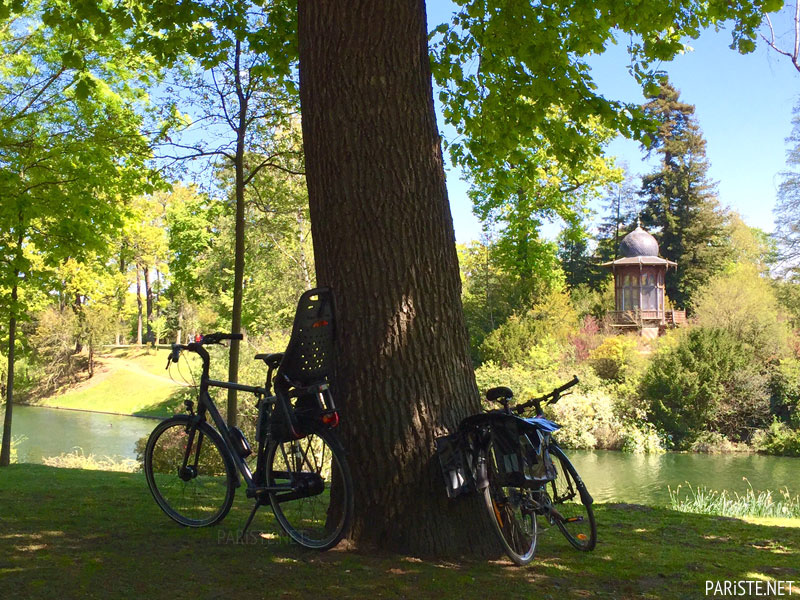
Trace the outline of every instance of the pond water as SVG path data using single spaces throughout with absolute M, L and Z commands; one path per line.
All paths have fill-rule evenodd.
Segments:
M 779 489 L 787 487 L 793 496 L 800 493 L 800 458 L 768 456 L 752 454 L 715 454 L 669 453 L 658 455 L 640 455 L 610 451 L 584 451 L 566 450 L 567 454 L 584 480 L 594 499 L 599 502 L 620 502 L 665 505 L 669 502 L 668 486 L 674 489 L 679 485 L 686 487 L 687 482 L 695 487 L 699 485 L 718 490 L 726 489 L 741 494 L 748 490 L 748 482 L 756 490 L 772 490 L 774 498 Z
M 107 457 L 116 460 L 135 457 L 134 446 L 137 440 L 149 434 L 158 422 L 154 419 L 50 408 L 19 405 L 15 404 L 13 409 L 12 438 L 25 437 L 17 447 L 17 462 L 41 463 L 43 457 L 57 456 L 80 448 L 85 455 L 93 454 L 97 457 Z M 4 408 L 0 408 L 0 416 L 4 416 Z
M 774 493 L 787 486 L 793 495 L 800 493 L 800 458 L 777 457 L 757 455 L 718 455 L 669 453 L 660 455 L 638 455 L 609 451 L 566 451 L 584 479 L 590 492 L 597 502 L 621 502 L 666 505 L 669 499 L 668 488 L 688 483 L 743 493 L 748 486 L 745 476 L 755 490 L 769 489 Z M 13 435 L 27 437 L 17 448 L 19 462 L 42 462 L 42 457 L 53 456 L 79 448 L 87 455 L 106 456 L 116 459 L 135 458 L 134 443 L 151 432 L 157 422 L 153 419 L 14 405 Z

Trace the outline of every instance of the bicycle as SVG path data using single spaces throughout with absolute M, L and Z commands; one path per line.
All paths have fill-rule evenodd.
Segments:
M 203 359 L 196 412 L 192 400 L 184 401 L 187 413 L 168 418 L 155 427 L 145 447 L 144 470 L 149 488 L 160 508 L 174 521 L 186 527 L 203 527 L 219 523 L 229 512 L 241 477 L 246 485 L 246 496 L 256 502 L 239 538 L 244 536 L 260 506 L 269 504 L 280 526 L 292 540 L 307 548 L 326 550 L 337 544 L 348 531 L 353 511 L 353 484 L 343 448 L 334 430 L 340 421 L 328 384 L 334 337 L 334 309 L 332 292 L 325 287 L 304 292 L 300 299 L 286 352 L 256 355 L 268 368 L 265 387 L 213 380 L 209 376 L 210 356 L 205 346 L 242 338 L 241 334 L 214 333 L 203 336 L 188 344 L 173 344 L 166 367 L 178 362 L 182 351 L 194 352 Z M 251 446 L 239 428 L 227 426 L 209 393 L 209 387 L 232 389 L 255 394 L 257 403 L 255 470 L 251 470 L 247 459 L 252 455 Z
M 561 427 L 543 416 L 542 404 L 555 404 L 564 392 L 579 382 L 576 378 L 549 393 L 513 407 L 508 405 L 514 394 L 507 386 L 488 389 L 487 400 L 499 402 L 503 408 L 469 416 L 461 421 L 457 433 L 437 439 L 437 449 L 450 498 L 476 490 L 481 492 L 494 529 L 506 554 L 519 566 L 533 561 L 539 534 L 538 516 L 549 527 L 555 526 L 577 550 L 588 551 L 594 550 L 597 537 L 596 524 L 592 507 L 593 500 L 577 471 L 551 435 Z M 531 407 L 535 408 L 535 416 L 531 418 L 518 417 Z M 558 467 L 553 461 L 552 456 L 558 460 Z

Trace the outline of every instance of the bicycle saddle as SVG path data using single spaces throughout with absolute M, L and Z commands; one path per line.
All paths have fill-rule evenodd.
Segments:
M 285 353 L 281 352 L 279 353 L 272 353 L 256 354 L 254 358 L 258 360 L 263 360 L 266 364 L 266 365 L 274 368 L 280 365 Z
M 514 396 L 512 390 L 507 387 L 501 386 L 490 389 L 486 392 L 486 396 L 487 400 L 491 401 L 495 401 L 502 398 L 505 399 L 510 399 Z

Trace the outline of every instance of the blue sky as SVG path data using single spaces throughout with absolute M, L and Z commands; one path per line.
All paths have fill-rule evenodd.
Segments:
M 774 226 L 772 211 L 775 202 L 778 172 L 785 167 L 786 147 L 785 138 L 790 134 L 792 109 L 800 96 L 800 75 L 786 58 L 778 55 L 760 42 L 755 52 L 743 56 L 728 48 L 730 32 L 708 30 L 690 44 L 694 50 L 661 67 L 681 93 L 681 99 L 696 106 L 696 116 L 707 142 L 707 154 L 710 164 L 710 178 L 718 183 L 718 193 L 721 203 L 739 212 L 748 224 L 771 232 Z M 610 98 L 639 103 L 644 101 L 641 91 L 626 69 L 628 63 L 624 42 L 591 61 L 592 71 L 601 93 Z M 457 170 L 449 168 L 447 181 L 457 240 L 463 242 L 478 238 L 481 232 L 480 223 L 472 214 L 466 183 L 461 181 Z M 643 161 L 643 154 L 636 143 L 619 138 L 610 145 L 609 152 L 627 163 L 633 174 L 647 173 L 651 167 Z M 428 23 L 431 28 L 448 19 L 454 7 L 448 0 L 428 0 Z M 445 129 L 441 112 L 438 119 L 440 129 Z M 546 228 L 546 235 L 558 230 L 556 226 Z

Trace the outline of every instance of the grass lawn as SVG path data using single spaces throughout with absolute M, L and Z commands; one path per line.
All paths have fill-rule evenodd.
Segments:
M 243 598 L 245 593 L 258 597 L 295 598 L 313 597 L 396 598 L 703 598 L 706 580 L 794 580 L 800 592 L 800 520 L 744 520 L 695 515 L 631 505 L 596 505 L 600 541 L 594 553 L 575 552 L 560 536 L 550 534 L 541 540 L 536 560 L 526 568 L 513 567 L 509 561 L 445 561 L 340 549 L 321 554 L 301 549 L 279 536 L 268 508 L 261 511 L 255 526 L 267 537 L 253 536 L 244 544 L 235 544 L 236 530 L 243 525 L 250 504 L 240 488 L 232 512 L 220 526 L 192 531 L 174 524 L 155 506 L 142 475 L 52 468 L 25 464 L 0 469 L 0 598 Z
M 59 394 L 42 399 L 37 404 L 56 407 L 127 414 L 154 416 L 170 416 L 182 401 L 174 396 L 181 390 L 181 386 L 171 380 L 169 374 L 165 369 L 168 352 L 131 347 L 112 349 L 98 357 L 98 367 L 94 377 L 69 388 Z M 182 382 L 177 370 L 173 367 L 173 376 L 177 382 Z M 183 371 L 189 377 L 185 363 Z

